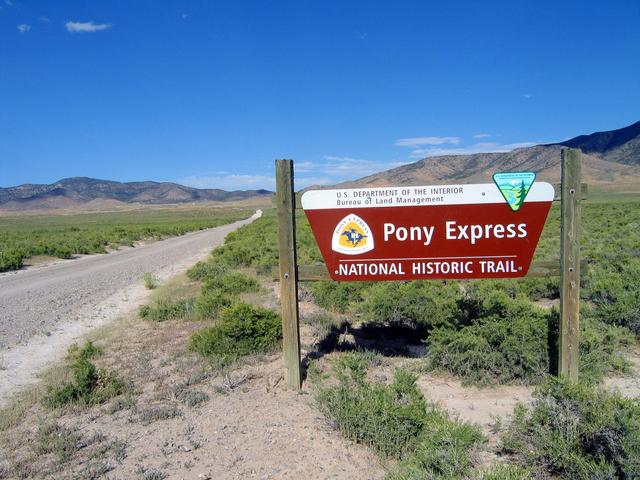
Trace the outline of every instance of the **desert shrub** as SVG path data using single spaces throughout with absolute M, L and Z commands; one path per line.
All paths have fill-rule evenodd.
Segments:
M 454 472 L 459 476 L 467 474 L 471 468 L 470 451 L 484 439 L 478 427 L 449 418 L 445 411 L 427 403 L 415 383 L 416 376 L 404 370 L 397 370 L 391 385 L 369 383 L 366 378 L 366 371 L 372 359 L 359 353 L 350 353 L 339 357 L 333 366 L 339 384 L 321 384 L 316 387 L 316 399 L 320 408 L 328 419 L 348 438 L 371 447 L 380 457 L 402 459 L 398 466 L 390 474 L 389 478 L 395 479 L 416 478 L 434 478 L 445 473 Z
M 0 271 L 11 270 L 16 270 L 22 267 L 24 258 L 27 256 L 24 252 L 16 249 L 8 248 L 0 251 Z
M 202 292 L 205 293 L 215 291 L 230 295 L 237 295 L 246 292 L 256 292 L 260 290 L 260 285 L 256 279 L 254 278 L 239 272 L 227 272 L 223 274 L 215 277 L 207 278 L 202 288 Z
M 163 297 L 158 299 L 151 304 L 141 306 L 139 310 L 139 316 L 145 320 L 162 321 L 185 318 L 193 312 L 193 299 L 174 300 Z
M 261 218 L 231 233 L 226 237 L 224 245 L 216 249 L 212 254 L 214 261 L 221 263 L 230 267 L 254 267 L 258 272 L 268 273 L 271 267 L 278 265 L 278 249 L 276 211 L 265 211 Z M 322 259 L 309 225 L 304 216 L 303 212 L 297 212 L 296 227 L 296 233 L 298 260 L 300 265 L 312 264 Z
M 139 411 L 139 417 L 140 422 L 146 425 L 158 421 L 171 419 L 182 415 L 182 412 L 174 405 L 156 405 L 145 408 Z
M 511 297 L 503 290 L 492 290 L 477 283 L 467 291 L 463 305 L 465 319 L 460 329 L 439 328 L 431 332 L 426 341 L 428 345 L 427 368 L 442 368 L 462 377 L 465 382 L 482 385 L 494 383 L 518 383 L 535 384 L 540 382 L 546 374 L 557 369 L 556 361 L 557 357 L 559 328 L 559 313 L 556 308 L 546 311 L 535 306 L 522 296 Z M 589 309 L 584 306 L 580 324 L 581 331 L 580 354 L 580 376 L 586 382 L 600 382 L 607 373 L 628 371 L 629 364 L 620 350 L 634 341 L 630 333 L 625 327 L 606 324 L 589 314 Z
M 188 278 L 192 280 L 204 281 L 210 279 L 215 278 L 225 273 L 227 270 L 226 266 L 212 261 L 202 262 L 204 261 L 199 261 L 187 271 Z
M 457 283 L 432 281 L 428 282 L 418 281 L 408 282 L 390 282 L 378 283 L 363 292 L 364 301 L 358 306 L 358 311 L 363 313 L 365 320 L 376 323 L 393 324 L 403 324 L 429 329 L 446 326 L 455 326 L 461 313 L 459 303 L 462 297 L 462 293 Z
M 628 399 L 597 387 L 575 383 L 562 379 L 550 378 L 535 394 L 534 402 L 530 408 L 520 405 L 516 407 L 511 424 L 502 439 L 502 449 L 507 453 L 515 454 L 523 464 L 536 470 L 540 476 L 557 476 L 561 478 L 581 480 L 619 478 L 628 479 L 640 477 L 640 400 Z
M 99 369 L 86 358 L 80 357 L 71 365 L 74 381 L 58 387 L 49 387 L 43 399 L 44 405 L 50 408 L 54 408 L 74 403 L 88 405 L 103 403 L 113 397 L 124 393 L 126 386 L 122 379 L 115 372 Z
M 196 390 L 187 390 L 180 396 L 180 400 L 188 407 L 194 407 L 200 404 L 209 400 L 209 395 L 204 392 Z
M 39 455 L 48 454 L 54 454 L 60 462 L 67 462 L 79 448 L 78 443 L 81 438 L 77 431 L 70 429 L 64 427 L 55 422 L 47 422 L 40 425 L 36 433 L 33 445 L 34 452 Z
M 328 310 L 342 313 L 346 312 L 351 304 L 362 302 L 362 295 L 363 291 L 370 287 L 371 284 L 367 282 L 345 282 L 322 281 L 309 284 L 309 288 L 316 304 Z
M 585 295 L 594 305 L 593 315 L 608 324 L 626 326 L 636 334 L 640 336 L 640 287 L 640 261 L 636 258 L 628 258 L 623 262 L 609 263 L 591 267 L 589 271 L 585 287 Z
M 217 324 L 193 334 L 190 344 L 191 349 L 205 356 L 221 360 L 224 364 L 232 362 L 243 356 L 254 353 L 266 353 L 272 351 L 278 344 L 282 336 L 282 328 L 280 318 L 274 311 L 244 303 L 238 303 L 222 310 Z
M 126 212 L 107 212 L 86 214 L 7 217 L 0 218 L 0 271 L 20 268 L 22 259 L 36 255 L 45 255 L 68 259 L 77 254 L 105 253 L 110 246 L 133 245 L 136 241 L 146 238 L 164 238 L 168 236 L 181 235 L 190 231 L 216 226 L 245 218 L 249 215 L 249 210 L 195 207 L 190 210 L 179 209 L 173 210 L 166 209 L 151 211 L 146 209 Z
M 581 306 L 580 327 L 580 359 L 579 369 L 581 382 L 596 383 L 601 382 L 606 375 L 612 373 L 628 373 L 630 365 L 623 352 L 626 347 L 634 343 L 634 335 L 625 327 L 607 324 L 594 317 L 591 310 L 584 302 Z M 549 312 L 550 373 L 557 373 L 557 362 L 559 343 L 559 331 L 560 315 L 558 309 L 554 308 Z
M 473 291 L 479 288 L 486 292 L 497 290 L 503 291 L 513 298 L 519 295 L 525 296 L 532 301 L 536 301 L 545 298 L 554 299 L 559 297 L 559 277 L 549 276 L 551 277 L 525 277 L 517 279 L 499 279 L 483 280 L 467 284 L 467 290 Z
M 519 288 L 519 292 L 527 296 L 530 300 L 535 301 L 545 298 L 550 299 L 560 298 L 560 288 L 559 277 L 550 276 L 548 277 L 531 278 L 527 277 L 515 281 Z
M 207 292 L 204 292 L 197 297 L 195 301 L 195 310 L 198 318 L 205 319 L 213 319 L 217 318 L 220 311 L 233 303 L 232 298 L 228 295 L 219 291 L 211 291 Z
M 529 480 L 534 478 L 533 472 L 531 469 L 516 465 L 511 465 L 499 464 L 493 466 L 488 469 L 481 472 L 475 477 L 479 480 Z
M 406 457 L 393 468 L 387 477 L 387 480 L 450 479 L 468 478 L 474 465 L 472 453 L 483 441 L 483 436 L 479 427 L 465 422 L 451 419 L 445 411 L 440 409 L 432 409 L 427 417 L 414 452 Z
M 157 288 L 159 282 L 158 278 L 151 273 L 147 272 L 143 274 L 143 281 L 145 288 L 150 290 L 153 289 Z
M 581 381 L 592 383 L 601 382 L 606 375 L 612 373 L 629 373 L 630 365 L 623 352 L 624 348 L 634 343 L 633 334 L 625 327 L 607 324 L 588 315 L 582 315 L 580 321 L 580 361 L 579 368 Z
M 102 354 L 102 349 L 95 345 L 90 341 L 88 341 L 81 347 L 74 343 L 69 347 L 68 352 L 68 357 L 72 360 L 83 359 L 88 360 L 96 357 Z
M 270 266 L 278 264 L 277 229 L 275 215 L 266 213 L 263 217 L 227 235 L 224 245 L 211 252 L 213 259 L 218 263 L 231 267 L 237 267 L 241 266 L 248 267 Z
M 340 383 L 336 386 L 320 387 L 317 392 L 316 399 L 322 411 L 341 432 L 348 438 L 371 447 L 382 457 L 399 457 L 405 453 L 414 450 L 427 413 L 426 401 L 415 385 L 415 377 L 402 370 L 397 371 L 392 385 L 371 384 L 366 381 L 367 362 L 357 354 L 346 354 L 341 361 L 334 363 L 334 369 Z
M 461 309 L 463 318 L 462 324 L 471 324 L 478 319 L 492 316 L 496 316 L 504 318 L 514 318 L 519 316 L 532 309 L 539 311 L 541 309 L 535 309 L 533 305 L 524 295 L 520 295 L 516 292 L 511 292 L 498 288 L 494 288 L 493 282 L 473 282 L 465 286 L 464 298 L 461 303 Z
M 494 291 L 488 296 L 471 296 L 467 302 L 467 308 L 471 313 L 471 323 L 458 329 L 440 328 L 433 330 L 427 340 L 428 346 L 428 367 L 433 368 L 442 368 L 462 377 L 465 382 L 478 384 L 519 382 L 530 383 L 538 383 L 549 370 L 548 327 L 549 313 L 538 308 L 522 297 L 512 298 L 502 291 Z

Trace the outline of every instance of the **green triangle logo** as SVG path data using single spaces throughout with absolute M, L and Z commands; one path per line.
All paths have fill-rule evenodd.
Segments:
M 536 174 L 532 172 L 504 172 L 502 173 L 494 173 L 493 178 L 494 182 L 502 194 L 510 208 L 514 211 L 518 211 L 524 202 L 527 195 L 535 179 Z

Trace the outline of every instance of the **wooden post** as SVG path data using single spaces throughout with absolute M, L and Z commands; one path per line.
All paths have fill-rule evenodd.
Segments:
M 581 204 L 581 151 L 576 149 L 563 149 L 561 155 L 561 252 L 560 261 L 561 273 L 560 293 L 561 297 L 560 310 L 561 317 L 559 347 L 559 374 L 565 376 L 574 381 L 578 379 L 579 355 L 579 338 L 580 334 L 579 319 L 580 295 L 580 246 Z
M 297 390 L 301 389 L 300 349 L 299 330 L 297 257 L 295 231 L 295 202 L 293 164 L 293 160 L 276 160 L 276 195 L 278 226 L 280 289 L 280 296 L 283 333 L 284 378 L 287 385 Z

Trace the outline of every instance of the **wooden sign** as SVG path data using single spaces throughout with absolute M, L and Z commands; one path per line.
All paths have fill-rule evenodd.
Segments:
M 340 281 L 365 281 L 431 279 L 505 278 L 522 277 L 527 273 L 554 197 L 554 189 L 549 183 L 528 181 L 524 183 L 520 178 L 514 188 L 525 184 L 526 190 L 514 197 L 505 194 L 505 187 L 497 181 L 493 184 L 419 186 L 307 191 L 302 195 L 302 204 L 332 279 Z

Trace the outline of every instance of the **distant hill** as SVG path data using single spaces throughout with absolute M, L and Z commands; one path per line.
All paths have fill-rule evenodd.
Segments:
M 470 183 L 491 182 L 491 177 L 494 172 L 505 171 L 535 171 L 538 179 L 553 182 L 560 182 L 560 152 L 563 147 L 580 148 L 583 152 L 583 164 L 582 173 L 583 181 L 593 186 L 617 190 L 640 191 L 640 121 L 622 129 L 579 136 L 561 143 L 528 147 L 504 153 L 482 153 L 467 155 L 450 155 L 425 158 L 416 162 L 372 175 L 353 181 L 340 183 L 339 187 L 360 187 L 402 184 Z
M 583 152 L 603 159 L 609 161 L 630 165 L 640 166 L 640 121 L 627 127 L 615 130 L 603 132 L 598 132 L 588 135 L 582 135 L 569 140 L 558 145 L 561 145 L 573 148 L 580 148 Z
M 199 189 L 168 182 L 120 182 L 82 177 L 72 177 L 50 184 L 27 184 L 6 188 L 0 188 L 0 208 L 8 210 L 19 210 L 72 208 L 95 204 L 113 206 L 121 204 L 175 204 L 206 201 L 228 202 L 270 196 L 272 192 L 265 190 L 226 191 L 218 189 Z

